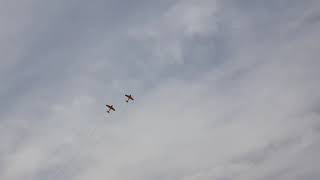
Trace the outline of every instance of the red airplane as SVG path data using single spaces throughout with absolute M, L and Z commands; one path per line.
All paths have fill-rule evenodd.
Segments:
M 125 95 L 128 99 L 126 101 L 128 104 L 129 100 L 135 101 L 134 100 L 134 99 L 132 95 L 131 94 L 129 95 L 125 94 Z
M 107 113 L 110 113 L 110 110 L 116 111 L 115 110 L 113 106 L 114 105 L 106 105 L 109 109 L 108 108 Z

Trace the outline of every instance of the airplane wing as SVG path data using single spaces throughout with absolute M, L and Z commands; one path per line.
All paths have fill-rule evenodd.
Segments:
M 129 99 L 133 100 L 135 99 L 131 96 L 133 95 L 129 95 L 125 94 L 125 96 Z

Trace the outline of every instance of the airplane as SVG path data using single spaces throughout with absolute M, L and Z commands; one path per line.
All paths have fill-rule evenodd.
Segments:
M 134 99 L 132 95 L 131 94 L 129 95 L 125 94 L 125 95 L 128 99 L 126 101 L 128 104 L 129 100 L 135 101 L 134 100 Z
M 115 110 L 113 106 L 114 105 L 106 105 L 109 109 L 108 108 L 107 113 L 110 113 L 110 110 L 116 111 Z

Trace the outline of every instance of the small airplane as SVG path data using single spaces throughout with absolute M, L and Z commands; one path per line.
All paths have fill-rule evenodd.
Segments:
M 106 105 L 109 109 L 108 108 L 107 113 L 110 113 L 110 110 L 116 111 L 115 110 L 113 106 L 114 105 Z
M 129 100 L 135 101 L 134 100 L 134 99 L 132 95 L 131 94 L 129 95 L 125 94 L 125 95 L 128 99 L 126 101 L 128 104 Z

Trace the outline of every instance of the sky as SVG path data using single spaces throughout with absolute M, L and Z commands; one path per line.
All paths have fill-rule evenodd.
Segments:
M 320 59 L 320 0 L 180 0 L 54 0 L 0 0 L 0 180 L 76 180 L 99 179 L 128 180 L 320 180 Z M 135 102 L 126 103 L 124 94 L 133 94 Z M 114 104 L 116 112 L 106 113 L 106 104 Z

